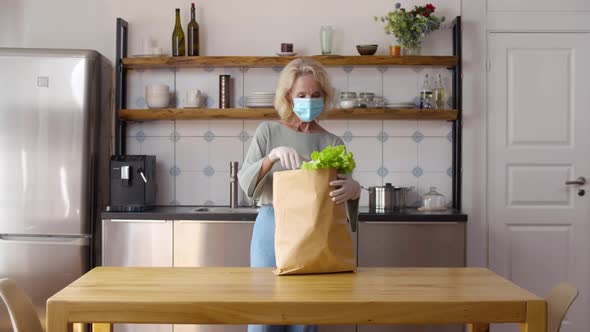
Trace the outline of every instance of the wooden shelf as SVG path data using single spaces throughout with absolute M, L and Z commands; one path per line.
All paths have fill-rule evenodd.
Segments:
M 200 108 L 198 109 L 122 109 L 119 114 L 120 119 L 124 120 L 139 121 L 166 120 L 197 119 L 278 119 L 276 111 L 270 108 L 252 108 L 240 109 L 236 108 L 224 109 L 210 109 Z M 326 118 L 329 119 L 367 119 L 382 120 L 387 119 L 410 120 L 417 119 L 440 120 L 456 120 L 458 115 L 457 110 L 434 110 L 412 109 L 361 109 L 346 110 L 335 109 L 328 112 Z
M 158 57 L 134 57 L 121 59 L 123 64 L 127 69 L 141 68 L 194 67 L 263 67 L 284 66 L 293 59 L 300 58 L 297 56 L 290 57 L 268 56 L 193 56 L 175 57 L 162 56 Z M 458 57 L 454 56 L 402 56 L 398 57 L 388 56 L 341 56 L 333 55 L 331 56 L 311 56 L 309 57 L 317 60 L 326 66 L 409 66 L 452 67 L 457 65 L 458 61 Z

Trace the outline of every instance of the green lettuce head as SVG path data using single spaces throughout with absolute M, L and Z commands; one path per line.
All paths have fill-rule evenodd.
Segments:
M 357 167 L 351 152 L 347 153 L 344 145 L 332 146 L 330 145 L 320 152 L 314 151 L 311 155 L 311 161 L 302 163 L 301 168 L 307 170 L 315 170 L 327 168 L 335 168 L 340 173 L 346 174 L 351 172 Z

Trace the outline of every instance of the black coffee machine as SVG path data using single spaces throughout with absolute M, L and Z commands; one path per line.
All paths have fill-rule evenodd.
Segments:
M 156 157 L 148 155 L 116 155 L 111 157 L 110 166 L 110 203 L 107 207 L 107 211 L 127 212 L 139 212 L 144 211 L 155 205 L 156 184 L 155 179 Z

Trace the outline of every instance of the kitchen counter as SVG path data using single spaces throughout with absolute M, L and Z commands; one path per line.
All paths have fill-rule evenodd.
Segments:
M 155 220 L 229 220 L 252 221 L 256 219 L 257 214 L 254 210 L 230 212 L 194 212 L 199 206 L 157 206 L 145 212 L 112 212 L 104 211 L 102 214 L 102 219 L 132 219 Z M 370 212 L 368 207 L 361 207 L 359 213 L 359 221 L 374 221 L 409 222 L 413 221 L 420 222 L 467 222 L 467 215 L 456 210 L 438 211 L 431 211 L 427 212 L 414 209 L 409 209 L 393 212 Z

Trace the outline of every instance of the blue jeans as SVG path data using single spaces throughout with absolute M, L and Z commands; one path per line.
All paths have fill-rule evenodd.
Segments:
M 276 267 L 276 263 L 274 245 L 275 223 L 274 208 L 270 205 L 263 205 L 260 209 L 255 223 L 251 242 L 250 263 L 250 267 Z M 248 332 L 317 332 L 319 328 L 315 325 L 248 325 Z

